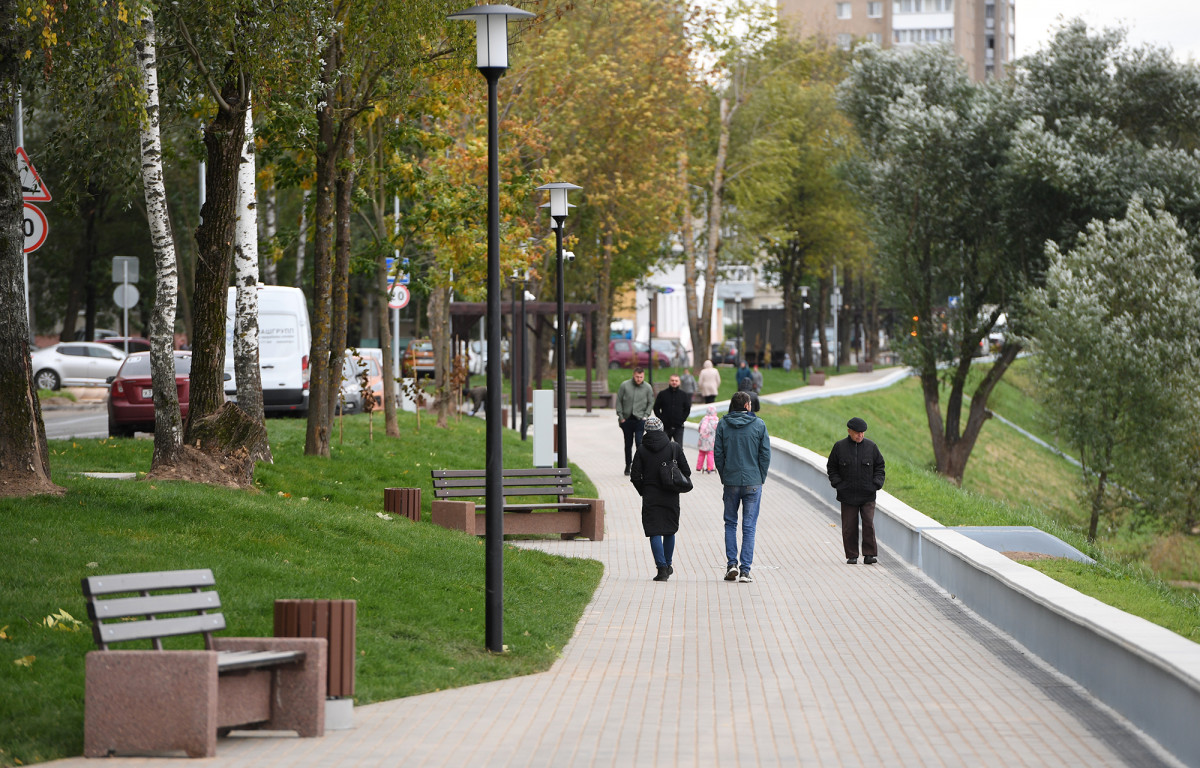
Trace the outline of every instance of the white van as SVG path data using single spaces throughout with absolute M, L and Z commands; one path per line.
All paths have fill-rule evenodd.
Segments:
M 265 413 L 282 413 L 307 414 L 309 398 L 309 355 L 311 347 L 311 330 L 305 295 L 298 287 L 258 285 L 260 368 Z M 227 308 L 225 372 L 231 376 L 225 383 L 225 393 L 231 399 L 236 399 L 233 344 L 236 289 L 228 288 Z

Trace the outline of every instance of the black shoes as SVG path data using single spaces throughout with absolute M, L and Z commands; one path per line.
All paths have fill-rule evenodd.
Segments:
M 864 564 L 874 564 L 877 562 L 877 558 L 873 556 L 864 556 Z
M 739 576 L 739 570 L 737 566 L 729 566 L 725 575 L 724 580 L 728 582 L 734 582 L 738 580 Z
M 858 557 L 853 557 L 855 558 L 848 558 L 846 561 L 847 564 L 857 564 Z
M 669 580 L 670 572 L 670 567 L 657 567 L 657 575 L 652 579 L 655 581 L 664 582 Z
M 668 576 L 673 575 L 673 566 L 669 565 L 668 564 L 667 569 Z
M 624 470 L 624 475 L 626 476 L 630 476 L 630 468 L 628 465 Z

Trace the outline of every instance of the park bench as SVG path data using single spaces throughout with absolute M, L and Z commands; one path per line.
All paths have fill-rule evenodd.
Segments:
M 591 393 L 592 407 L 603 408 L 615 408 L 616 394 L 608 390 L 606 379 L 596 379 L 591 382 Z M 586 381 L 568 379 L 565 386 L 567 398 L 567 407 L 587 407 L 587 400 L 588 386 Z
M 505 501 L 503 508 L 505 534 L 534 534 L 559 533 L 564 540 L 581 536 L 597 542 L 603 539 L 604 523 L 604 500 L 572 497 L 574 491 L 570 468 L 548 468 L 544 469 L 506 469 L 502 471 L 502 491 Z M 440 526 L 477 535 L 486 534 L 485 504 L 486 470 L 433 470 L 434 499 L 431 505 L 431 520 Z M 475 498 L 482 501 L 465 500 Z
M 87 577 L 81 581 L 95 640 L 100 649 L 86 654 L 84 756 L 101 757 L 116 753 L 154 753 L 183 751 L 193 758 L 214 756 L 217 738 L 236 727 L 294 731 L 301 737 L 323 736 L 325 715 L 327 640 L 323 638 L 219 638 L 211 634 L 226 628 L 219 598 L 211 569 L 200 569 Z M 203 635 L 204 650 L 163 650 L 162 639 Z M 150 640 L 151 649 L 110 649 L 111 644 Z

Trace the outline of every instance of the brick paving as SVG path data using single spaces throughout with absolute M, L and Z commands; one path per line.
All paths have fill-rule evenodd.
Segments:
M 601 543 L 544 541 L 529 545 L 560 554 L 600 559 L 606 567 L 602 582 L 561 659 L 546 673 L 358 707 L 353 730 L 328 732 L 322 740 L 235 735 L 220 741 L 214 766 L 917 766 L 1152 766 L 1177 764 L 1120 718 L 882 549 L 879 564 L 850 566 L 842 561 L 839 530 L 831 513 L 815 509 L 786 481 L 773 476 L 765 487 L 755 555 L 755 584 L 725 583 L 720 488 L 717 475 L 698 475 L 694 492 L 683 497 L 682 523 L 670 582 L 653 583 L 654 564 L 640 525 L 639 499 L 622 472 L 621 435 L 611 411 L 570 418 L 571 458 L 590 475 L 606 502 L 607 536 Z M 119 758 L 104 766 L 180 766 L 176 759 Z M 95 766 L 81 758 L 56 762 L 60 766 Z

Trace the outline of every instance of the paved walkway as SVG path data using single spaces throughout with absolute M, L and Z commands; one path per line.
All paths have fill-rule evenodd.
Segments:
M 538 542 L 536 547 L 565 555 L 597 558 L 606 565 L 602 583 L 559 662 L 546 673 L 359 707 L 354 730 L 330 732 L 322 739 L 239 737 L 221 740 L 213 766 L 674 766 L 1174 766 L 1121 719 L 884 551 L 876 566 L 844 564 L 836 521 L 777 476 L 765 486 L 752 585 L 725 582 L 720 490 L 717 475 L 697 476 L 697 488 L 685 497 L 673 579 L 656 584 L 649 546 L 640 529 L 639 499 L 622 472 L 621 435 L 611 411 L 571 417 L 572 459 L 588 472 L 607 503 L 607 532 L 604 542 Z M 181 766 L 178 760 L 112 759 L 104 766 Z M 55 765 L 93 768 L 97 763 L 74 758 Z

